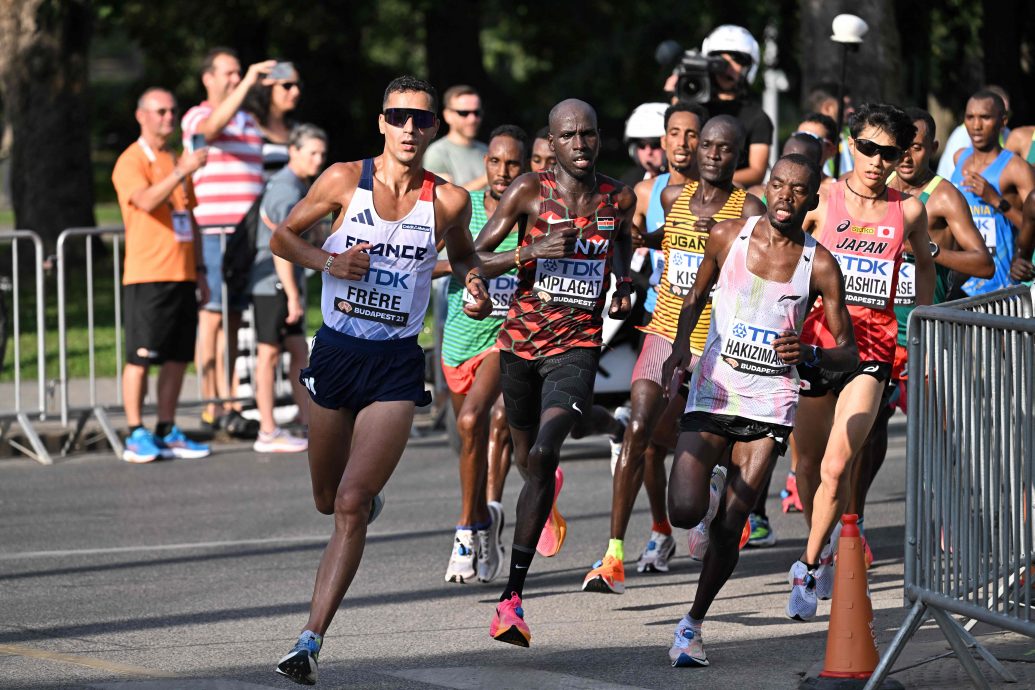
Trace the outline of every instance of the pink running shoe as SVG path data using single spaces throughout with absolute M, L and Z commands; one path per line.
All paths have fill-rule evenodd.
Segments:
M 786 479 L 785 488 L 781 491 L 782 509 L 784 513 L 796 512 L 800 513 L 803 512 L 803 508 L 796 484 L 796 475 L 789 473 Z
M 552 507 L 539 539 L 536 549 L 539 554 L 544 557 L 553 557 L 560 551 L 566 536 L 566 522 L 559 512 L 557 505 L 557 498 L 562 489 L 564 478 L 562 470 L 558 467 L 555 472 L 555 495 Z
M 495 640 L 528 648 L 532 637 L 529 629 L 523 618 L 524 613 L 519 595 L 514 591 L 509 599 L 503 601 L 498 604 L 494 617 L 490 625 L 490 636 Z

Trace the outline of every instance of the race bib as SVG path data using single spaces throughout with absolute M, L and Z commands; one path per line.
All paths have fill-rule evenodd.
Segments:
M 691 290 L 695 282 L 698 271 L 703 261 L 703 254 L 670 248 L 668 259 L 667 276 L 672 294 L 684 298 Z
M 603 292 L 605 260 L 597 259 L 538 259 L 533 290 L 542 302 L 552 305 L 573 307 L 591 311 L 595 309 L 598 299 Z
M 412 273 L 404 273 L 376 267 L 372 265 L 365 276 L 357 281 L 340 281 L 341 286 L 336 292 L 334 308 L 348 316 L 395 326 L 404 326 L 408 323 L 413 295 L 413 286 L 416 276 Z
M 916 282 L 915 284 L 916 273 L 915 264 L 903 261 L 900 266 L 895 299 L 896 306 L 915 306 L 916 302 Z
M 886 308 L 892 296 L 891 288 L 894 263 L 885 259 L 832 252 L 839 264 L 844 276 L 845 286 L 845 301 L 846 305 L 863 306 L 878 309 Z
M 973 220 L 986 246 L 993 255 L 996 253 L 997 244 L 996 221 L 995 217 L 981 216 L 975 216 Z
M 172 222 L 175 239 L 179 242 L 191 242 L 193 239 L 193 232 L 190 214 L 185 211 L 172 211 Z
M 504 274 L 488 281 L 492 310 L 490 316 L 494 318 L 505 318 L 509 310 L 511 299 L 517 288 L 517 278 L 513 275 Z M 470 303 L 475 301 L 466 286 L 463 291 L 462 298 L 464 303 Z
M 755 375 L 770 376 L 784 374 L 790 367 L 780 359 L 771 342 L 780 336 L 779 332 L 742 321 L 734 318 L 724 338 L 721 356 L 722 361 L 735 370 Z

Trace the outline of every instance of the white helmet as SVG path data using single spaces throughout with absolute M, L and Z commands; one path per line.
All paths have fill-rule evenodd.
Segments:
M 664 116 L 665 111 L 669 104 L 658 102 L 642 103 L 635 108 L 625 123 L 624 138 L 626 142 L 641 139 L 660 139 L 665 135 Z
M 760 51 L 758 43 L 748 30 L 738 25 L 725 24 L 718 27 L 711 32 L 703 41 L 701 51 L 705 56 L 723 52 L 741 53 L 749 56 L 752 61 L 746 75 L 746 83 L 752 83 L 757 73 L 760 60 Z

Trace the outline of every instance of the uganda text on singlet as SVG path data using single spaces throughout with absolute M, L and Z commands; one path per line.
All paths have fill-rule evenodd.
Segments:
M 610 178 L 597 174 L 596 181 L 601 200 L 592 216 L 572 218 L 564 201 L 559 195 L 554 174 L 549 171 L 538 172 L 540 187 L 538 216 L 522 237 L 521 246 L 527 246 L 544 239 L 550 232 L 573 226 L 579 229 L 573 253 L 562 258 L 528 261 L 518 271 L 518 286 L 497 342 L 500 349 L 527 359 L 546 357 L 580 347 L 599 347 L 601 343 L 602 314 L 610 276 L 613 247 L 620 221 L 616 202 L 613 197 L 618 184 Z
M 413 208 L 401 220 L 389 221 L 379 217 L 373 203 L 373 160 L 363 160 L 360 181 L 339 227 L 324 243 L 323 250 L 341 254 L 358 243 L 369 242 L 370 268 L 360 280 L 342 280 L 323 272 L 321 305 L 324 323 L 333 330 L 355 337 L 371 340 L 387 340 L 414 337 L 420 332 L 428 304 L 433 267 L 436 262 L 434 196 L 435 176 L 426 171 L 419 197 Z

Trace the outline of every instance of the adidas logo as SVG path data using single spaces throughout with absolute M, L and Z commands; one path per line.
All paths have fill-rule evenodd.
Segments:
M 366 209 L 350 219 L 351 222 L 373 226 L 374 224 L 371 213 L 369 209 Z

